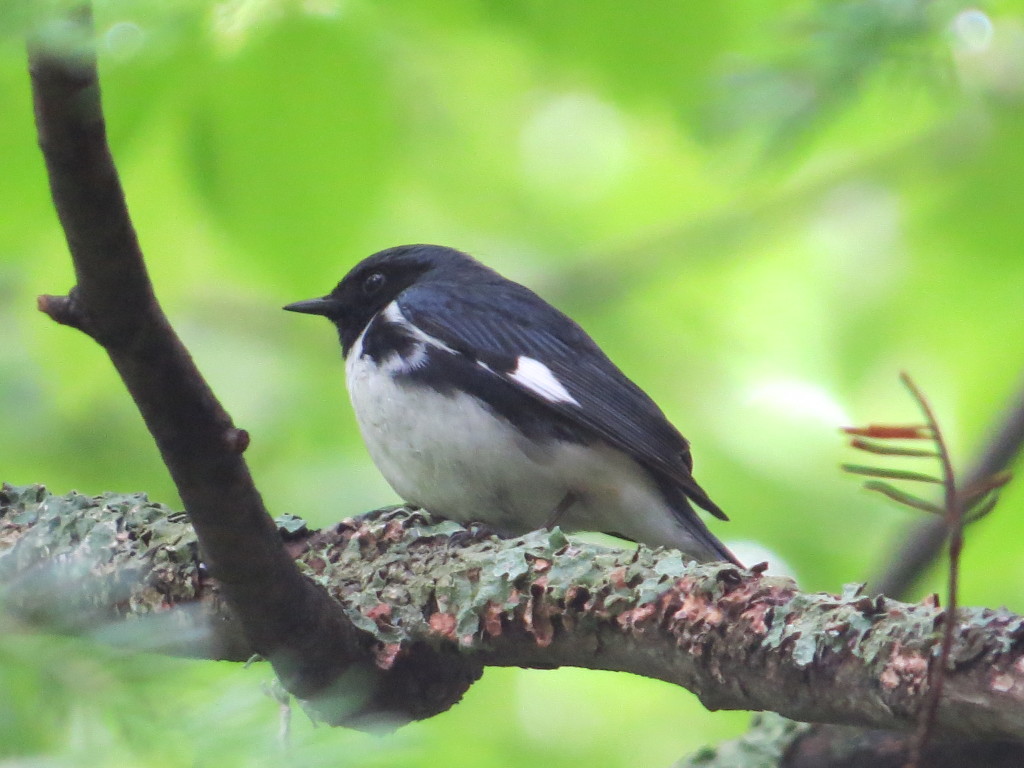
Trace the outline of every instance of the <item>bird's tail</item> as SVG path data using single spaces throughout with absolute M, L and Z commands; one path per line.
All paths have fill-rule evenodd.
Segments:
M 741 568 L 746 568 L 731 551 L 718 539 L 710 532 L 700 518 L 694 513 L 694 518 L 696 522 L 702 529 L 702 543 L 706 546 L 709 551 L 714 553 L 713 561 L 727 561 Z
M 679 546 L 681 550 L 696 557 L 703 562 L 727 561 L 741 568 L 745 567 L 731 551 L 712 533 L 688 500 L 686 492 L 677 488 L 675 493 L 670 492 L 666 493 L 670 505 L 682 530 L 680 537 L 683 541 Z M 700 552 L 694 552 L 697 547 Z M 708 499 L 708 503 L 714 505 Z

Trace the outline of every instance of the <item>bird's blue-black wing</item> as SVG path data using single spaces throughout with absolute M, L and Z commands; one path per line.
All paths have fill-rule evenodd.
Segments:
M 516 388 L 530 398 L 623 451 L 657 475 L 679 488 L 695 503 L 721 519 L 728 519 L 692 478 L 692 462 L 688 442 L 667 420 L 657 405 L 609 360 L 591 338 L 573 321 L 522 286 L 502 280 L 479 285 L 433 285 L 427 290 L 415 285 L 400 295 L 397 301 L 404 317 L 420 330 Z M 535 386 L 527 386 L 514 375 L 522 356 L 540 362 L 572 399 L 545 393 Z

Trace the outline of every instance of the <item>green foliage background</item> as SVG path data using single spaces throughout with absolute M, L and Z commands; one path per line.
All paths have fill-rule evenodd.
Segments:
M 734 520 L 714 529 L 730 543 L 755 543 L 789 567 L 804 588 L 834 590 L 878 572 L 912 516 L 862 492 L 835 468 L 846 456 L 836 425 L 918 419 L 896 376 L 910 370 L 932 399 L 965 465 L 1020 382 L 1024 345 L 1024 220 L 1020 206 L 1024 156 L 1024 2 L 957 3 L 890 0 L 683 2 L 422 0 L 229 0 L 223 3 L 104 0 L 96 8 L 103 86 L 112 143 L 159 296 L 220 398 L 254 440 L 247 455 L 270 508 L 324 524 L 394 500 L 362 450 L 346 400 L 337 343 L 326 323 L 280 313 L 282 303 L 325 293 L 359 258 L 401 242 L 439 242 L 466 249 L 571 312 L 694 441 L 699 479 Z M 690 694 L 653 681 L 593 672 L 491 670 L 452 712 L 383 737 L 311 726 L 297 713 L 290 748 L 280 746 L 277 704 L 260 691 L 266 669 L 118 654 L 88 640 L 38 637 L 0 617 L 0 759 L 38 758 L 34 765 L 153 766 L 368 765 L 392 766 L 659 765 L 743 730 L 746 714 L 706 712 Z M 177 496 L 129 399 L 96 345 L 34 311 L 36 294 L 65 292 L 73 279 L 35 143 L 22 38 L 36 6 L 5 0 L 0 7 L 0 480 L 46 484 L 55 492 L 143 491 L 170 504 Z M 1015 484 L 996 513 L 968 532 L 962 602 L 1024 609 L 1024 484 Z M 942 589 L 938 569 L 922 589 Z

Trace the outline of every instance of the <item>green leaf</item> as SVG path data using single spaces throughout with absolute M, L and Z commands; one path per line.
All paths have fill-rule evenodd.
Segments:
M 945 511 L 942 507 L 903 491 L 881 481 L 869 481 L 864 484 L 865 489 L 878 492 L 903 505 L 935 514 L 944 515 Z
M 841 467 L 844 471 L 855 474 L 892 479 L 942 484 L 941 480 L 933 476 L 917 472 L 868 466 L 864 465 L 842 464 Z

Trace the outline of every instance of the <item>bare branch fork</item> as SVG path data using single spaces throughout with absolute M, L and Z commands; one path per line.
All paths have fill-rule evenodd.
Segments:
M 323 589 L 301 575 L 286 553 L 241 455 L 248 443 L 248 434 L 236 428 L 205 382 L 156 301 L 107 142 L 95 59 L 91 9 L 83 4 L 66 17 L 43 25 L 29 42 L 29 60 L 37 128 L 54 202 L 71 252 L 77 284 L 67 296 L 40 296 L 39 308 L 57 321 L 84 331 L 105 349 L 148 426 L 199 536 L 206 561 L 254 649 L 271 661 L 287 689 L 304 699 L 318 699 L 328 720 L 332 689 L 345 673 L 359 667 L 368 687 L 366 709 L 418 717 L 447 708 L 479 674 L 479 667 L 466 660 L 433 658 L 429 650 L 399 671 L 383 671 L 367 662 L 371 638 L 356 628 Z

